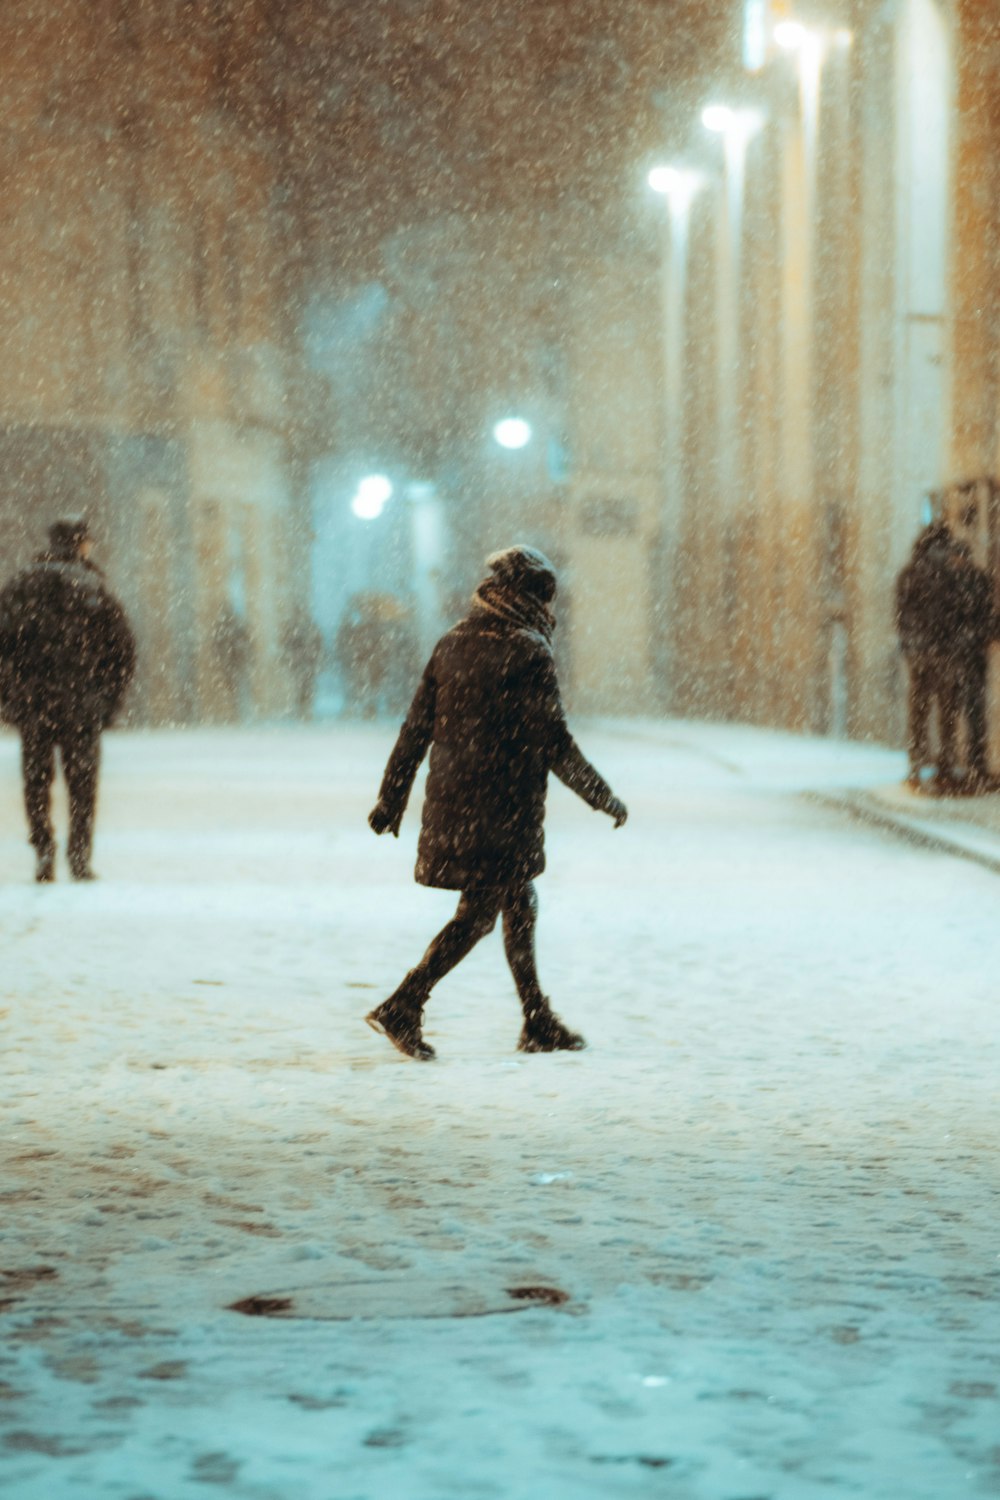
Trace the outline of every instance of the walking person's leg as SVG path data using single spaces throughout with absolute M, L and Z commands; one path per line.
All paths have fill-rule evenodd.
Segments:
M 522 1007 L 524 1022 L 518 1046 L 520 1051 L 535 1052 L 562 1050 L 580 1050 L 586 1045 L 582 1036 L 569 1030 L 552 1011 L 548 999 L 542 992 L 537 972 L 535 938 L 538 908 L 538 900 L 534 885 L 531 881 L 508 888 L 503 897 L 503 931 L 505 952 Z
M 909 688 L 908 695 L 908 756 L 909 764 L 908 781 L 914 788 L 918 786 L 922 767 L 929 763 L 928 732 L 931 702 L 931 673 L 926 657 L 914 654 L 908 657 Z
M 986 719 L 986 657 L 984 653 L 975 655 L 965 665 L 962 676 L 962 708 L 965 716 L 967 753 L 966 758 L 967 779 L 971 782 L 969 790 L 984 790 L 989 780 L 986 745 L 987 730 Z
M 500 912 L 503 893 L 492 887 L 486 887 L 462 893 L 455 915 L 432 941 L 420 962 L 405 978 L 392 995 L 365 1018 L 369 1024 L 384 1034 L 399 1050 L 417 1058 L 428 1059 L 434 1057 L 434 1051 L 421 1035 L 422 1009 L 433 987 L 465 957 L 480 940 L 493 930 Z
M 21 727 L 21 763 L 24 799 L 29 831 L 29 840 L 36 853 L 36 881 L 47 883 L 55 879 L 55 841 L 51 813 L 51 791 L 55 766 L 54 748 L 55 744 L 54 734 L 48 725 L 37 721 L 27 723 Z
M 953 789 L 956 783 L 956 756 L 958 717 L 960 705 L 961 686 L 957 669 L 951 661 L 943 662 L 935 676 L 935 694 L 937 703 L 939 743 L 937 778 L 942 790 Z
M 94 879 L 90 866 L 96 805 L 100 751 L 100 732 L 95 728 L 87 726 L 75 728 L 61 737 L 62 758 L 69 799 L 69 826 L 68 857 L 71 874 L 76 881 Z

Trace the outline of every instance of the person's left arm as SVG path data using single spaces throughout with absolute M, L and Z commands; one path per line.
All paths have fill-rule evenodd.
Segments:
M 539 652 L 533 667 L 535 682 L 532 697 L 536 705 L 536 717 L 546 742 L 549 769 L 565 785 L 595 810 L 605 813 L 613 819 L 617 829 L 627 820 L 627 809 L 594 766 L 586 759 L 572 735 L 567 724 L 552 652 L 547 648 Z

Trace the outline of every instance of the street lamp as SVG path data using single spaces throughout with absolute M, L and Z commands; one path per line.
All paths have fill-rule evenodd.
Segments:
M 710 104 L 702 110 L 702 123 L 710 132 L 723 135 L 727 141 L 739 141 L 746 142 L 759 131 L 764 122 L 764 117 L 759 110 L 751 108 L 736 108 L 723 104 Z
M 351 509 L 359 519 L 371 521 L 379 518 L 393 493 L 393 485 L 385 475 L 374 474 L 366 476 L 359 481 L 356 491 L 351 501 Z
M 786 19 L 775 25 L 772 33 L 774 42 L 779 48 L 795 58 L 797 63 L 802 124 L 807 176 L 807 192 L 813 194 L 816 162 L 816 150 L 820 103 L 821 83 L 824 65 L 832 47 L 844 52 L 853 43 L 853 33 L 847 28 L 831 28 L 823 26 L 809 26 L 793 19 Z
M 497 422 L 493 428 L 493 436 L 498 445 L 509 450 L 518 450 L 523 448 L 532 440 L 532 427 L 525 419 L 518 417 L 508 417 Z
M 673 165 L 656 165 L 648 172 L 647 181 L 650 188 L 665 199 L 667 212 L 659 215 L 661 292 L 664 419 L 665 532 L 669 534 L 679 530 L 682 523 L 685 501 L 684 440 L 685 316 L 688 264 L 688 247 L 691 204 L 707 180 L 702 173 Z
M 799 50 L 803 45 L 808 35 L 807 28 L 801 23 L 789 20 L 781 22 L 775 26 L 773 34 L 775 43 L 783 50 L 793 52 Z
M 667 198 L 672 214 L 683 216 L 693 199 L 704 183 L 703 175 L 695 171 L 665 165 L 652 168 L 648 174 L 647 180 L 651 189 Z
M 764 115 L 759 109 L 712 102 L 702 110 L 701 121 L 706 130 L 722 138 L 725 164 L 724 188 L 720 195 L 716 243 L 716 292 L 717 304 L 716 366 L 719 488 L 730 504 L 738 493 L 742 477 L 742 426 L 740 416 L 740 360 L 742 313 L 742 249 L 745 170 L 748 144 L 764 125 Z
M 816 45 L 827 46 L 831 43 L 841 49 L 849 48 L 853 41 L 853 32 L 848 28 L 837 28 L 832 30 L 824 27 L 811 27 L 793 20 L 778 22 L 773 31 L 773 38 L 776 45 L 784 51 L 795 53 Z

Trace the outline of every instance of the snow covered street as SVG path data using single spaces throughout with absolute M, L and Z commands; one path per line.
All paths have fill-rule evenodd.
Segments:
M 384 726 L 107 735 L 93 885 L 34 886 L 20 807 L 15 738 L 0 737 L 0 911 L 5 939 L 0 1249 L 0 1491 L 14 1500 L 166 1500 L 218 1491 L 245 1500 L 544 1500 L 628 1496 L 694 1500 L 938 1500 L 1000 1495 L 999 878 L 985 869 L 900 842 L 802 798 L 799 792 L 892 781 L 903 765 L 894 753 L 726 726 L 611 722 L 576 726 L 582 746 L 631 808 L 622 832 L 553 784 L 541 895 L 540 967 L 555 1009 L 591 1043 L 582 1055 L 518 1056 L 519 1012 L 496 932 L 437 990 L 426 1015 L 437 1063 L 406 1062 L 362 1023 L 365 1012 L 394 987 L 455 903 L 412 885 L 416 804 L 397 844 L 365 827 L 393 732 Z M 541 1287 L 566 1293 L 562 1306 L 519 1295 Z M 266 1316 L 230 1310 L 249 1297 Z

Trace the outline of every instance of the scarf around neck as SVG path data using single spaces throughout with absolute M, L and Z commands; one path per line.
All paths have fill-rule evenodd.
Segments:
M 473 597 L 473 605 L 487 612 L 499 617 L 520 628 L 529 630 L 539 635 L 551 646 L 556 622 L 554 613 L 544 602 L 530 595 L 514 592 L 503 587 L 493 578 L 487 578 L 480 584 Z

